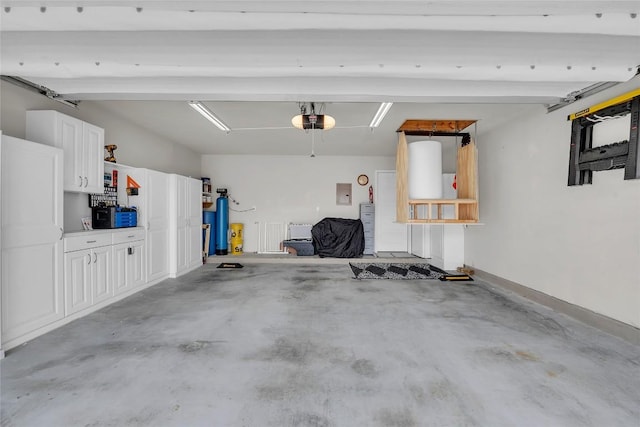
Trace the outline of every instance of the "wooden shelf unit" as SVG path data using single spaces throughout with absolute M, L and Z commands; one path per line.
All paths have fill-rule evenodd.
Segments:
M 468 218 L 465 218 L 466 215 L 461 216 L 460 209 L 462 207 L 466 207 L 470 205 L 477 205 L 477 200 L 473 199 L 463 199 L 460 198 L 456 199 L 409 199 L 408 203 L 410 208 L 411 217 L 406 221 L 410 223 L 420 223 L 424 222 L 437 223 L 456 223 L 477 222 L 477 220 L 472 220 Z M 444 219 L 442 216 L 442 207 L 449 205 L 454 206 L 454 219 Z M 427 206 L 427 218 L 419 218 L 418 213 L 418 206 Z M 432 218 L 433 205 L 437 207 L 437 214 L 435 218 Z
M 477 175 L 477 149 L 474 139 L 468 138 L 468 142 L 457 149 L 456 181 L 457 189 L 457 199 L 409 199 L 408 192 L 408 145 L 405 132 L 400 126 L 396 162 L 396 221 L 403 223 L 426 223 L 451 224 L 477 223 L 479 219 L 478 188 Z M 432 135 L 434 127 L 437 130 L 451 129 L 454 122 L 455 131 L 447 134 L 451 136 L 461 135 L 459 124 L 463 123 L 466 127 L 475 122 L 471 120 L 462 121 L 454 120 L 424 120 L 422 125 L 416 120 L 412 120 L 411 127 L 415 129 L 419 128 L 432 130 L 425 130 L 424 135 Z M 453 219 L 442 219 L 442 206 L 453 205 L 455 213 Z M 425 219 L 418 216 L 419 206 L 426 206 L 427 214 Z M 432 206 L 437 206 L 437 213 L 436 218 L 432 218 Z M 416 131 L 411 131 L 411 135 L 422 135 Z

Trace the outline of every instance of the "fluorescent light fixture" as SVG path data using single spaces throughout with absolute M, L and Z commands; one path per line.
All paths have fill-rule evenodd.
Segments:
M 378 127 L 393 104 L 392 102 L 384 102 L 380 104 L 380 106 L 369 125 L 370 128 L 374 128 Z
M 223 122 L 212 112 L 204 105 L 200 102 L 190 101 L 189 104 L 192 108 L 198 112 L 203 116 L 210 121 L 217 127 L 221 130 L 226 132 L 230 132 L 232 130 Z

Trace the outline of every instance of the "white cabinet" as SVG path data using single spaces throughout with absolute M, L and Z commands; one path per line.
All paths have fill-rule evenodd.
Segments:
M 100 128 L 70 116 L 51 110 L 26 111 L 26 135 L 27 139 L 37 142 L 62 148 L 64 152 L 64 190 L 72 192 L 103 193 L 103 177 L 104 165 L 103 161 L 104 143 L 104 130 Z
M 82 310 L 91 306 L 91 250 L 79 251 L 64 254 L 65 297 L 65 311 L 66 315 Z
M 87 184 L 85 190 L 90 193 L 103 193 L 104 189 L 104 130 L 94 125 L 84 122 L 83 125 L 83 153 L 82 162 L 84 174 L 87 180 Z
M 64 260 L 65 308 L 65 314 L 69 315 L 85 309 L 113 297 L 111 236 L 108 232 L 96 235 L 82 235 L 66 238 L 64 242 L 65 249 Z
M 431 259 L 430 263 L 444 270 L 454 270 L 458 267 L 464 265 L 464 225 L 460 224 L 431 224 L 431 240 L 430 244 L 431 252 Z
M 63 150 L 7 136 L 2 136 L 1 183 L 1 245 L 2 341 L 5 349 L 18 345 L 36 335 L 36 331 L 64 317 L 63 264 Z M 37 197 L 24 189 L 37 189 Z
M 144 177 L 139 191 L 141 195 L 139 216 L 143 219 L 141 223 L 146 229 L 146 262 L 147 266 L 146 277 L 147 282 L 153 282 L 161 280 L 169 276 L 169 196 L 169 175 L 164 173 L 151 170 L 144 170 Z
M 437 267 L 447 270 L 454 270 L 459 266 L 464 265 L 464 225 L 460 224 L 410 224 L 411 253 L 422 258 L 431 258 L 430 263 Z M 443 198 L 448 199 L 456 199 L 457 193 L 453 185 L 455 174 L 443 174 Z M 447 219 L 454 218 L 453 206 L 443 206 L 442 211 L 442 218 Z M 426 206 L 418 206 L 414 208 L 419 209 L 418 216 L 422 218 L 426 217 Z M 436 207 L 433 207 L 432 217 L 437 217 Z
M 180 274 L 194 268 L 202 263 L 201 254 L 202 213 L 201 206 L 201 181 L 178 175 L 170 175 L 170 216 L 169 220 L 170 228 L 170 275 L 175 278 Z
M 113 264 L 114 290 L 116 295 L 128 291 L 145 284 L 145 251 L 144 230 L 138 229 L 128 232 L 114 233 L 113 240 Z

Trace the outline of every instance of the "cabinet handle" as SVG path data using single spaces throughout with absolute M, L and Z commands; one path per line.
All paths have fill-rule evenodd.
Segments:
M 136 236 L 134 235 L 129 235 L 126 237 L 130 238 L 134 238 Z
M 88 263 L 87 263 L 88 265 L 91 264 L 91 254 L 88 254 Z
M 84 187 L 86 188 L 88 185 L 88 178 L 86 177 L 84 177 L 84 183 L 85 181 Z
M 60 229 L 60 235 L 59 240 L 62 240 L 64 235 L 64 232 L 62 227 L 58 228 Z
M 91 243 L 96 243 L 96 240 L 88 240 L 90 241 L 86 241 L 86 243 L 90 244 Z
M 82 187 L 83 177 L 81 176 L 79 176 L 79 187 Z
M 94 253 L 94 261 L 92 262 L 96 263 L 97 261 L 97 253 Z

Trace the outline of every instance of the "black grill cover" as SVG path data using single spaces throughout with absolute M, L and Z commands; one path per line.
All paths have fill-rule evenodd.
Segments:
M 362 257 L 364 249 L 364 234 L 362 221 L 358 219 L 325 218 L 313 226 L 311 231 L 315 252 L 321 257 L 352 258 L 357 258 Z

